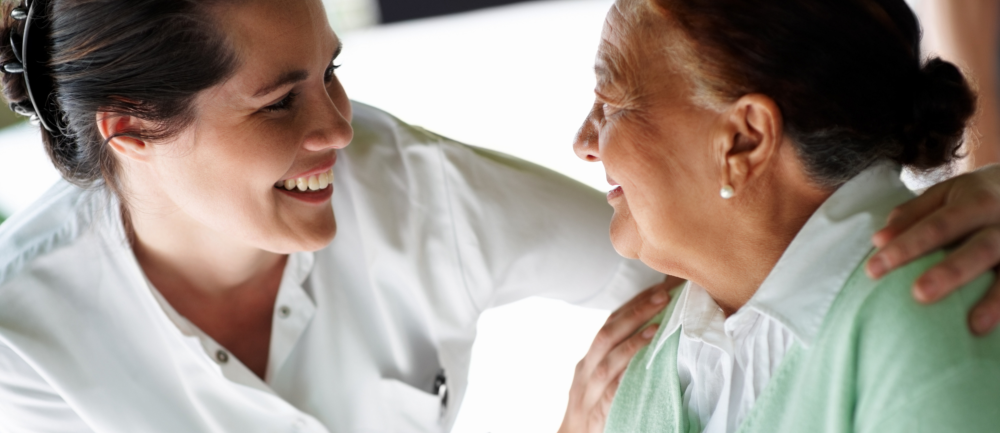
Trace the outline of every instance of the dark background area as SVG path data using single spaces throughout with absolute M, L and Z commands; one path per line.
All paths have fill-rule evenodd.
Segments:
M 381 12 L 383 24 L 449 14 L 474 10 L 489 7 L 522 2 L 526 0 L 378 0 Z

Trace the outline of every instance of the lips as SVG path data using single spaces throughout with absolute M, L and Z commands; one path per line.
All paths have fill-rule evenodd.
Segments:
M 624 194 L 623 190 L 621 186 L 616 186 L 616 187 L 610 190 L 607 194 L 607 200 L 611 201 L 612 200 L 620 197 Z

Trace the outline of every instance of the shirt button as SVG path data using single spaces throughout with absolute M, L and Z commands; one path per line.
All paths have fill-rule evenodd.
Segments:
M 222 364 L 226 364 L 228 362 L 229 358 L 229 357 L 228 353 L 221 349 L 216 352 L 215 357 L 218 363 Z
M 287 318 L 291 315 L 291 311 L 290 307 L 282 305 L 279 309 L 279 316 L 282 318 Z
M 294 422 L 293 427 L 297 430 L 301 430 L 305 428 L 306 426 L 306 422 L 304 419 L 300 418 Z

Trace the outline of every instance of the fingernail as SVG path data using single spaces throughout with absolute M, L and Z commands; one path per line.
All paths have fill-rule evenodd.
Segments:
M 655 334 L 657 330 L 658 326 L 654 324 L 650 326 L 643 330 L 642 335 L 643 339 L 651 339 Z
M 918 300 L 922 302 L 930 302 L 936 298 L 940 290 L 939 286 L 935 280 L 926 277 L 918 280 L 916 290 Z
M 653 304 L 662 304 L 667 301 L 667 296 L 665 292 L 661 290 L 659 291 L 658 291 L 651 297 L 650 302 Z
M 869 273 L 872 278 L 877 279 L 881 277 L 884 274 L 887 267 L 885 260 L 882 255 L 877 255 L 869 261 L 868 268 Z
M 977 311 L 973 317 L 972 323 L 974 332 L 978 334 L 986 334 L 995 323 L 995 319 L 994 315 L 987 311 Z

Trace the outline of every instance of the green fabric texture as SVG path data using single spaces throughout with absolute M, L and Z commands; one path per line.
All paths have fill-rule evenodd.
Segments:
M 795 342 L 738 430 L 739 433 L 820 432 L 1000 432 L 1000 331 L 985 337 L 972 337 L 965 323 L 969 309 L 987 292 L 994 276 L 984 275 L 937 304 L 921 305 L 912 298 L 910 288 L 920 274 L 944 258 L 944 253 L 936 253 L 907 265 L 876 282 L 869 279 L 859 265 L 840 292 L 810 348 Z M 610 433 L 665 432 L 698 432 L 701 428 L 687 419 L 675 366 L 680 330 L 677 330 L 647 370 L 652 351 L 649 347 L 637 353 L 628 367 L 611 408 L 605 431 Z M 661 322 L 668 318 L 678 297 L 676 293 L 666 312 L 658 318 Z

